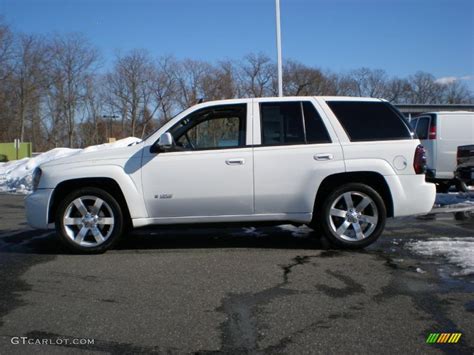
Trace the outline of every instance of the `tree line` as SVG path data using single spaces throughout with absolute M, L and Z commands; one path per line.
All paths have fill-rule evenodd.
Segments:
M 43 36 L 13 33 L 8 26 L 0 22 L 0 142 L 9 142 L 18 137 L 21 141 L 32 141 L 34 151 L 44 151 L 58 146 L 79 147 L 106 142 L 109 137 L 122 138 L 128 136 L 143 137 L 172 118 L 174 114 L 196 103 L 201 99 L 210 100 L 244 97 L 277 96 L 276 63 L 263 53 L 252 53 L 236 60 L 226 59 L 214 63 L 191 59 L 178 59 L 172 56 L 152 57 L 146 50 L 134 49 L 117 55 L 111 68 L 104 71 L 99 50 L 82 34 L 74 34 Z M 458 81 L 440 82 L 432 74 L 420 71 L 405 78 L 389 76 L 384 70 L 378 69 L 359 68 L 346 73 L 336 73 L 288 59 L 283 65 L 284 95 L 338 95 L 380 97 L 395 103 L 433 104 L 438 103 L 474 103 L 474 97 L 465 84 Z

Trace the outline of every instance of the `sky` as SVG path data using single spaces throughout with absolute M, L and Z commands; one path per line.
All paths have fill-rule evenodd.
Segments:
M 336 72 L 345 72 L 362 67 L 385 70 L 389 75 L 407 76 L 421 70 L 431 73 L 442 81 L 461 80 L 474 90 L 474 0 L 281 0 L 283 57 Z M 224 59 L 238 59 L 251 52 L 261 52 L 276 59 L 275 30 L 275 0 L 0 0 L 0 15 L 15 32 L 43 34 L 81 32 L 102 52 L 104 70 L 111 66 L 116 55 L 134 48 L 147 49 L 153 56 L 174 55 L 178 58 L 189 58 L 213 61 Z

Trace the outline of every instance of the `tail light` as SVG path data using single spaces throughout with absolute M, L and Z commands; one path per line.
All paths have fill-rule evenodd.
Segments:
M 426 173 L 426 152 L 425 148 L 421 145 L 418 145 L 416 148 L 414 157 L 414 161 L 413 166 L 416 174 L 422 174 Z
M 428 137 L 429 140 L 433 140 L 436 139 L 437 133 L 437 129 L 436 120 L 433 118 L 432 118 L 430 123 Z

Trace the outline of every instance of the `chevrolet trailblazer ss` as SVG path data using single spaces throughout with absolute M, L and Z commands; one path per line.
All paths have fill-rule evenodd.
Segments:
M 425 182 L 425 162 L 424 149 L 414 137 L 402 115 L 386 101 L 380 99 L 335 97 L 287 97 L 279 98 L 240 99 L 202 103 L 184 111 L 142 142 L 128 147 L 80 154 L 48 162 L 34 172 L 34 192 L 26 198 L 27 220 L 35 228 L 47 228 L 54 225 L 60 240 L 75 251 L 89 253 L 103 252 L 113 246 L 129 228 L 156 225 L 238 222 L 249 224 L 260 222 L 306 224 L 325 236 L 335 245 L 347 248 L 362 248 L 372 243 L 381 235 L 387 218 L 427 213 L 433 207 L 436 186 Z

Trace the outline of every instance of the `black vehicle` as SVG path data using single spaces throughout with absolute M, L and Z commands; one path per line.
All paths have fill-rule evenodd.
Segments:
M 460 183 L 463 191 L 467 191 L 467 186 L 474 185 L 474 145 L 466 145 L 457 147 L 457 168 L 455 172 L 455 176 Z

